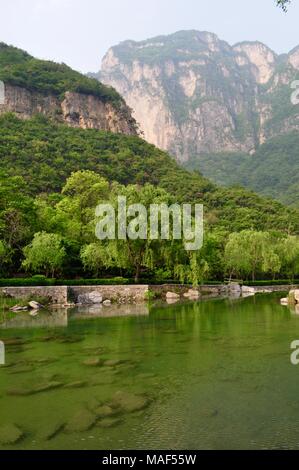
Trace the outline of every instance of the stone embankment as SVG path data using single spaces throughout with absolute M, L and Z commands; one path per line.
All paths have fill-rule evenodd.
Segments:
M 75 304 L 83 305 L 102 304 L 106 307 L 112 304 L 135 304 L 141 303 L 150 298 L 161 298 L 170 302 L 181 300 L 197 300 L 201 298 L 224 296 L 234 296 L 236 297 L 252 295 L 259 293 L 284 292 L 290 290 L 292 286 L 275 286 L 253 287 L 240 286 L 239 284 L 234 283 L 227 285 L 203 285 L 196 288 L 190 288 L 192 286 L 167 284 L 163 285 L 119 285 L 97 286 L 68 286 L 12 287 L 0 288 L 0 292 L 17 299 L 22 299 L 47 298 L 50 303 L 60 305 L 67 306 Z

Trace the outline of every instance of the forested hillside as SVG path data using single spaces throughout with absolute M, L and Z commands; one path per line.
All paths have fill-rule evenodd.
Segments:
M 254 155 L 235 153 L 205 154 L 190 160 L 186 167 L 190 169 L 198 169 L 208 178 L 218 184 L 226 186 L 239 185 L 246 187 L 268 197 L 274 198 L 287 205 L 291 205 L 295 207 L 299 207 L 299 135 L 296 131 L 289 134 L 275 137 L 260 147 Z
M 171 156 L 135 136 L 71 128 L 51 121 L 43 116 L 37 116 L 30 120 L 20 120 L 11 113 L 0 117 L 0 258 L 2 275 L 14 275 L 25 270 L 34 274 L 60 275 L 71 276 L 100 275 L 104 276 L 108 274 L 134 276 L 138 267 L 139 275 L 179 279 L 195 283 L 205 278 L 223 279 L 227 270 L 250 275 L 252 267 L 240 267 L 237 259 L 235 269 L 225 261 L 225 249 L 231 233 L 238 232 L 245 236 L 248 231 L 253 235 L 264 234 L 263 242 L 259 245 L 263 251 L 260 255 L 260 264 L 255 274 L 282 272 L 286 274 L 286 269 L 276 253 L 280 244 L 290 236 L 299 233 L 299 213 L 269 199 L 262 198 L 251 192 L 240 188 L 232 189 L 219 188 L 199 174 L 182 169 Z M 99 201 L 114 201 L 117 194 L 126 194 L 133 203 L 143 201 L 147 204 L 157 201 L 188 203 L 203 203 L 205 207 L 205 246 L 200 252 L 186 253 L 181 245 L 163 242 L 153 245 L 131 247 L 128 256 L 124 258 L 125 247 L 103 245 L 96 240 L 94 233 L 94 209 Z M 243 254 L 253 245 L 251 241 L 237 251 Z M 237 246 L 242 246 L 242 237 Z M 296 247 L 295 258 L 299 255 Z

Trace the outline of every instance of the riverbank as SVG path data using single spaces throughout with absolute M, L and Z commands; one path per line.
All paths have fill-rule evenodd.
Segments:
M 5 296 L 9 299 L 25 300 L 29 298 L 44 298 L 48 299 L 50 304 L 55 305 L 66 306 L 78 304 L 89 304 L 106 302 L 116 304 L 135 304 L 142 303 L 148 300 L 159 299 L 173 301 L 183 299 L 191 299 L 198 300 L 205 296 L 242 296 L 253 295 L 257 293 L 263 293 L 284 292 L 297 287 L 292 285 L 257 286 L 253 287 L 241 286 L 235 283 L 230 284 L 214 285 L 208 284 L 193 288 L 189 285 L 172 284 L 154 285 L 121 285 L 67 286 L 43 286 L 21 287 L 4 287 L 0 288 L 0 295 Z

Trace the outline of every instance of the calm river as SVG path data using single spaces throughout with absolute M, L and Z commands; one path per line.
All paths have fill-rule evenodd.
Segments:
M 51 314 L 43 313 L 33 319 L 26 313 L 0 324 L 0 338 L 6 345 L 6 365 L 0 367 L 0 449 L 262 449 L 299 449 L 299 368 L 290 364 L 290 343 L 299 337 L 299 316 L 279 304 L 280 294 L 258 296 L 240 300 L 212 300 L 203 302 L 151 307 L 136 306 L 115 312 L 105 309 L 57 311 Z

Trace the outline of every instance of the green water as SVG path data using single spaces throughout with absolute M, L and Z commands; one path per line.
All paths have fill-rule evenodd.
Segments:
M 179 305 L 151 307 L 148 313 L 145 308 L 135 307 L 132 316 L 121 315 L 110 318 L 107 310 L 83 312 L 70 311 L 68 317 L 62 312 L 22 322 L 10 319 L 0 331 L 0 337 L 6 344 L 6 367 L 0 367 L 0 439 L 3 426 L 15 424 L 23 435 L 12 445 L 2 444 L 0 449 L 226 449 L 266 449 L 299 448 L 299 368 L 290 364 L 290 343 L 299 337 L 299 317 L 278 303 L 281 295 L 266 295 L 240 300 L 217 300 Z M 125 409 L 116 401 L 119 396 L 125 396 L 137 411 Z M 106 418 L 98 414 L 108 404 L 114 415 Z M 87 429 L 75 429 L 83 419 Z

